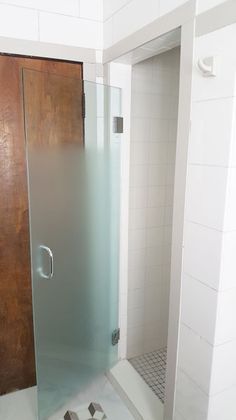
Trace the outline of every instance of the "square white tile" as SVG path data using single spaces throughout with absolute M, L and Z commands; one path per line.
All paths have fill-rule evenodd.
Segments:
M 212 391 L 212 381 L 213 359 L 213 347 L 199 336 L 199 335 L 195 333 L 189 328 L 182 324 L 180 328 L 179 345 L 179 368 L 189 376 L 198 386 L 202 391 L 208 394 Z
M 193 104 L 192 113 L 192 118 L 191 133 L 189 147 L 189 162 L 195 164 L 223 166 L 228 166 L 230 162 L 230 155 L 233 141 L 235 143 L 236 139 L 233 135 L 233 118 L 235 110 L 235 98 L 222 98 L 212 100 L 196 102 Z
M 236 286 L 234 289 L 230 289 L 226 291 L 221 292 L 218 294 L 217 317 L 216 329 L 215 338 L 215 344 L 219 345 L 228 342 L 232 340 L 236 340 Z
M 236 261 L 235 257 L 236 241 L 236 231 L 232 232 L 227 232 L 223 234 L 223 240 L 221 268 L 220 290 L 225 290 L 235 288 L 236 284 L 235 280 L 236 276 Z
M 17 7 L 10 5 L 4 4 L 0 4 L 0 18 L 1 36 L 13 38 L 25 39 L 30 40 L 38 40 L 39 31 L 38 20 L 38 15 L 36 10 L 24 8 Z
M 183 273 L 182 282 L 182 299 L 181 318 L 182 322 L 189 327 L 206 340 L 213 345 L 215 342 L 216 326 L 218 302 L 218 295 L 217 291 L 213 289 L 193 278 Z
M 193 223 L 186 222 L 184 233 L 184 242 L 183 265 L 184 272 L 218 291 L 220 287 L 222 248 L 223 235 L 221 232 Z
M 189 165 L 187 178 L 186 199 L 186 220 L 194 222 L 219 230 L 223 230 L 224 226 L 226 198 L 226 192 L 228 177 L 228 172 L 227 168 L 219 167 L 214 167 L 193 165 Z
M 179 368 L 177 374 L 176 397 L 176 410 L 182 415 L 185 420 L 193 418 L 199 420 L 207 420 L 208 412 L 208 396 L 183 372 Z
M 223 98 L 235 96 L 236 58 L 234 54 L 232 54 L 233 42 L 236 35 L 236 25 L 232 24 L 203 36 L 197 38 L 195 45 L 195 62 L 197 65 L 197 60 L 202 57 L 207 57 L 211 55 L 216 55 L 219 59 L 219 65 L 218 76 L 210 79 L 203 77 L 195 64 L 193 71 L 193 89 L 192 94 L 193 100 L 203 100 L 217 98 Z

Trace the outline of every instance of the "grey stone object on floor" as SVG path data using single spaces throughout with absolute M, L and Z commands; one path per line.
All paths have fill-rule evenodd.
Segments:
M 79 420 L 79 417 L 78 416 L 75 412 L 69 411 L 68 410 L 64 416 L 64 420 Z
M 102 420 L 106 419 L 106 416 L 100 404 L 92 402 L 89 406 L 88 409 L 90 413 L 93 420 Z

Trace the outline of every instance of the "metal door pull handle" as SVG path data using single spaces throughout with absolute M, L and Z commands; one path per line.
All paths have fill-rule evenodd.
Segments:
M 40 250 L 44 250 L 48 254 L 50 262 L 50 270 L 48 274 L 45 274 L 43 271 L 42 267 L 39 267 L 39 272 L 41 277 L 47 279 L 52 279 L 54 272 L 54 263 L 53 254 L 50 248 L 44 245 L 40 245 Z

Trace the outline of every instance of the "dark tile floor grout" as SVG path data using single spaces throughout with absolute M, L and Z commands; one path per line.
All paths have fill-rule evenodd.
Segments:
M 144 380 L 147 384 L 163 403 L 165 398 L 165 385 L 166 369 L 167 349 L 166 348 L 148 353 L 129 359 L 129 360 L 132 365 Z

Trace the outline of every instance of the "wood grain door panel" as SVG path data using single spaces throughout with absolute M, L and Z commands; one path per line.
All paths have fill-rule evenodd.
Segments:
M 67 144 L 83 144 L 83 124 L 81 124 L 82 106 L 82 82 L 70 77 L 66 77 L 46 72 L 23 69 L 25 105 L 25 112 L 27 116 L 27 133 L 31 133 L 27 140 L 30 144 L 39 148 L 55 146 Z

